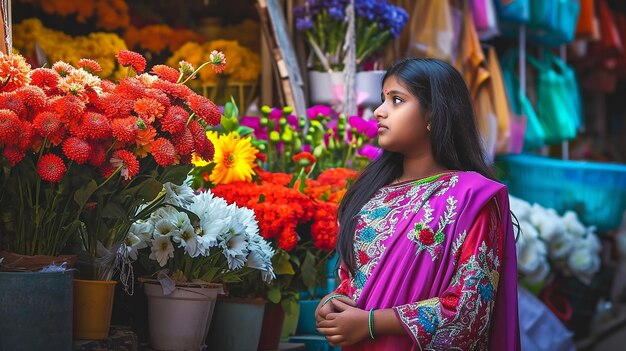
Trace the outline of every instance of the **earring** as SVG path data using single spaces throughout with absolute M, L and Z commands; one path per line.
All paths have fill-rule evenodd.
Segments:
M 427 130 L 430 131 L 431 131 L 431 125 L 429 122 L 426 127 Z

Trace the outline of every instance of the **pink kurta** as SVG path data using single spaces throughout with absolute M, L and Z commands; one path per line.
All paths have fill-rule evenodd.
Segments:
M 349 276 L 344 269 L 340 273 L 342 281 L 336 292 L 347 294 L 357 301 L 358 307 L 364 310 L 393 308 L 406 330 L 406 335 L 380 335 L 374 340 L 368 339 L 344 350 L 499 350 L 513 351 L 519 350 L 519 331 L 517 313 L 516 263 L 515 246 L 506 188 L 473 172 L 449 172 L 425 181 L 406 182 L 381 188 L 358 214 L 354 246 L 357 269 L 355 276 Z

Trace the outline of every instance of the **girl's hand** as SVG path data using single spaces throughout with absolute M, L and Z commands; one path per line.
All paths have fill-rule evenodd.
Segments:
M 315 313 L 316 323 L 320 323 L 321 321 L 325 320 L 327 315 L 332 312 L 336 312 L 336 311 L 332 304 L 332 301 L 337 300 L 341 301 L 345 304 L 351 306 L 356 307 L 356 302 L 348 298 L 344 297 L 337 297 L 329 302 L 322 306 L 327 299 L 331 296 L 336 295 L 336 293 L 332 292 L 321 299 L 316 309 Z
M 369 331 L 369 326 L 368 322 L 369 316 L 368 312 L 349 305 L 338 299 L 333 299 L 328 303 L 336 312 L 331 312 L 327 314 L 325 319 L 318 323 L 318 331 L 326 336 L 327 341 L 333 346 L 337 346 L 346 347 L 357 343 L 366 338 L 370 338 Z

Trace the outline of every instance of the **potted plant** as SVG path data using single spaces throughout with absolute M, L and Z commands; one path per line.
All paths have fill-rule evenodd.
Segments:
M 239 282 L 248 276 L 253 276 L 261 282 L 269 283 L 274 277 L 271 259 L 273 251 L 269 245 L 258 233 L 258 225 L 253 211 L 233 204 L 228 205 L 225 200 L 216 196 L 209 190 L 203 190 L 196 194 L 186 182 L 179 186 L 168 183 L 165 188 L 165 205 L 153 212 L 147 220 L 134 223 L 131 229 L 131 235 L 140 239 L 132 250 L 139 249 L 139 259 L 156 280 L 145 280 L 144 288 L 149 300 L 149 321 L 151 345 L 156 349 L 179 350 L 199 349 L 203 344 L 210 326 L 217 295 L 221 292 L 223 283 Z
M 311 99 L 313 103 L 324 104 L 330 104 L 337 99 L 333 94 L 335 86 L 343 82 L 343 70 L 347 36 L 346 8 L 350 2 L 349 0 L 306 0 L 303 5 L 294 7 L 294 13 L 296 20 L 296 27 L 304 36 L 309 49 L 308 65 L 310 69 L 309 76 L 311 87 Z M 392 39 L 398 37 L 408 18 L 408 14 L 403 8 L 391 5 L 385 0 L 355 0 L 355 24 L 356 58 L 357 67 L 361 68 L 375 53 Z M 379 103 L 379 93 L 381 85 L 382 75 L 380 71 L 372 77 L 364 76 L 360 79 L 357 73 L 357 91 L 369 94 L 364 103 L 370 105 Z M 359 87 L 359 81 L 375 83 L 374 89 Z

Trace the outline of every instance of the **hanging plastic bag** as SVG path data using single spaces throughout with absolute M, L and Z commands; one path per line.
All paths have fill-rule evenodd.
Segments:
M 545 135 L 545 142 L 548 144 L 560 143 L 566 140 L 575 138 L 577 129 L 578 112 L 575 105 L 572 100 L 574 98 L 567 89 L 566 78 L 559 72 L 553 69 L 552 65 L 542 62 L 527 54 L 527 61 L 538 70 L 536 84 L 537 94 L 536 111 L 543 128 Z M 554 62 L 559 59 L 553 57 Z
M 529 24 L 530 29 L 528 38 L 532 41 L 551 46 L 557 46 L 569 43 L 573 41 L 580 11 L 580 3 L 576 0 L 530 0 L 531 16 Z
M 444 60 L 449 61 L 451 56 L 454 30 L 450 13 L 450 6 L 448 1 L 439 1 L 419 0 L 415 6 L 414 11 L 411 16 L 409 46 L 408 44 L 407 56 L 412 57 L 425 57 L 438 58 Z
M 481 40 L 487 40 L 499 34 L 494 5 L 492 0 L 471 0 L 471 4 L 473 20 L 478 35 Z
M 595 10 L 595 4 L 594 0 L 580 0 L 580 12 L 576 26 L 575 35 L 576 39 L 583 39 L 592 38 L 594 35 L 597 20 Z
M 496 7 L 498 16 L 501 21 L 520 23 L 527 23 L 530 18 L 530 11 L 529 0 L 495 0 Z
M 521 92 L 519 88 L 519 78 L 517 72 L 518 53 L 515 49 L 505 53 L 500 62 L 502 66 L 502 74 L 510 104 L 512 110 L 515 114 L 525 116 L 526 120 L 526 124 L 524 138 L 524 149 L 528 150 L 544 146 L 545 144 L 545 133 L 537 115 L 532 105 L 525 92 Z
M 487 50 L 487 69 L 490 75 L 491 93 L 491 98 L 493 102 L 494 111 L 497 122 L 497 134 L 496 153 L 506 153 L 510 152 L 510 146 L 509 148 L 511 128 L 510 124 L 511 116 L 511 112 L 506 93 L 506 88 L 503 80 L 501 67 L 495 49 L 490 46 Z

